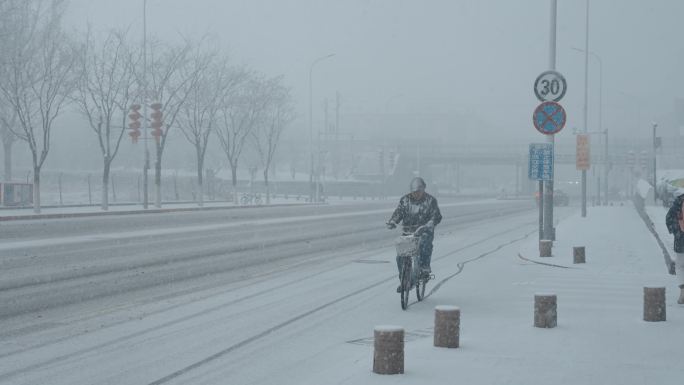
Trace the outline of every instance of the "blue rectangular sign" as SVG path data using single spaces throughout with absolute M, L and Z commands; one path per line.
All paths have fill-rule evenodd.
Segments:
M 533 143 L 529 145 L 529 161 L 528 176 L 530 180 L 540 180 L 544 181 L 553 180 L 554 158 L 553 144 L 549 143 Z

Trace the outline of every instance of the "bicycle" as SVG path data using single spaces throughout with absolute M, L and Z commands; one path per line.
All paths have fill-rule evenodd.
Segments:
M 422 301 L 425 296 L 425 290 L 427 283 L 432 277 L 429 273 L 425 273 L 420 270 L 418 261 L 420 254 L 419 246 L 420 238 L 420 233 L 423 227 L 421 226 L 411 232 L 405 229 L 402 235 L 397 239 L 396 244 L 397 258 L 401 259 L 400 284 L 401 307 L 405 311 L 408 307 L 410 291 L 415 287 L 417 300 Z
M 262 203 L 261 197 L 260 194 L 250 194 L 244 193 L 241 197 L 241 201 L 242 205 L 246 205 L 250 204 L 261 205 Z

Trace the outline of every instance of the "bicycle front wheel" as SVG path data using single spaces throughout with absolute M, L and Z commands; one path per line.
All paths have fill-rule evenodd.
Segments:
M 411 288 L 411 258 L 404 258 L 404 261 L 402 265 L 402 270 L 400 276 L 401 294 L 401 306 L 403 310 L 407 309 L 409 301 L 409 296 Z
M 427 279 L 422 278 L 417 280 L 416 287 L 416 293 L 417 299 L 418 301 L 422 301 L 424 299 L 426 286 L 428 279 Z

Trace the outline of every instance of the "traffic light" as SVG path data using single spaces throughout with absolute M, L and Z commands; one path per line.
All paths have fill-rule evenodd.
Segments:
M 163 122 L 162 103 L 155 103 L 150 106 L 153 110 L 150 116 L 151 120 L 150 126 L 152 129 L 151 134 L 155 139 L 158 143 L 163 133 L 162 130 Z
M 137 143 L 139 136 L 140 138 L 141 132 L 140 133 L 141 124 L 140 119 L 142 116 L 139 111 L 141 107 L 139 104 L 135 104 L 130 107 L 131 112 L 128 114 L 130 120 L 128 126 L 130 131 L 128 136 L 131 136 L 133 143 Z

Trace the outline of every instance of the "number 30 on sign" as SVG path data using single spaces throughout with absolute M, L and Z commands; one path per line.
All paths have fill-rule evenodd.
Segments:
M 552 101 L 557 102 L 562 99 L 566 92 L 567 88 L 567 84 L 565 78 L 557 71 L 549 70 L 551 71 L 546 71 L 539 75 L 535 81 L 534 88 L 534 92 L 539 101 Z

